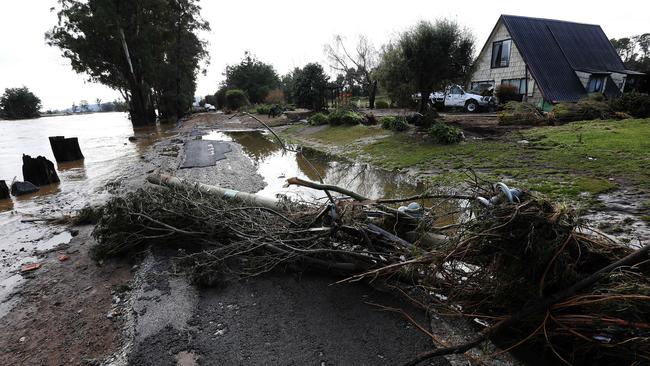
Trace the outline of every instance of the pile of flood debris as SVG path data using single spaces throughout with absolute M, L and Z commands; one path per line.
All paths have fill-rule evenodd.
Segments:
M 440 342 L 441 348 L 414 357 L 411 365 L 440 355 L 464 353 L 488 339 L 496 339 L 503 350 L 530 347 L 542 349 L 568 364 L 650 363 L 650 262 L 647 247 L 636 249 L 621 245 L 605 236 L 583 226 L 574 211 L 565 205 L 553 203 L 501 184 L 496 185 L 474 184 L 469 194 L 429 193 L 407 198 L 372 200 L 341 188 L 292 178 L 287 182 L 324 191 L 330 201 L 322 204 L 276 200 L 162 176 L 150 176 L 149 181 L 156 184 L 110 200 L 101 210 L 94 234 L 99 243 L 94 249 L 94 255 L 100 258 L 141 251 L 152 246 L 182 248 L 174 267 L 191 276 L 195 281 L 206 284 L 259 275 L 272 270 L 317 270 L 344 277 L 341 281 L 380 281 L 408 300 L 429 310 L 475 320 L 484 325 L 478 336 L 467 343 L 449 347 L 447 342 Z M 440 226 L 441 207 L 449 207 L 455 223 Z

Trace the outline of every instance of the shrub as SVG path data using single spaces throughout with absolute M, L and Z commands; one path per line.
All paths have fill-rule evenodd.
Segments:
M 503 110 L 498 113 L 499 124 L 504 125 L 541 125 L 546 123 L 546 119 L 537 109 L 533 104 L 511 101 L 506 103 Z
M 329 114 L 328 118 L 330 125 L 339 125 L 343 124 L 348 125 L 354 125 L 359 124 L 364 122 L 364 117 L 360 114 L 356 112 L 350 110 L 342 109 L 337 109 Z
M 555 105 L 551 113 L 551 117 L 555 122 L 566 123 L 576 121 L 584 120 L 605 119 L 614 118 L 615 116 L 610 106 L 606 102 L 591 98 L 585 98 L 576 103 L 560 103 Z
M 387 116 L 380 118 L 380 121 L 382 128 L 387 129 L 398 132 L 404 131 L 408 129 L 408 125 L 404 117 Z
M 446 124 L 437 122 L 432 125 L 429 131 L 432 138 L 436 143 L 445 144 L 455 144 L 460 142 L 464 140 L 465 138 L 463 131 L 460 128 Z
M 310 125 L 314 125 L 314 126 L 327 124 L 329 121 L 329 119 L 327 115 L 323 113 L 320 112 L 315 114 L 308 118 L 308 122 Z
M 650 95 L 636 92 L 624 93 L 621 97 L 612 100 L 611 106 L 614 111 L 621 112 L 625 112 L 636 118 L 645 118 L 650 117 Z
M 254 109 L 255 113 L 263 115 L 268 115 L 272 107 L 271 105 L 265 104 L 256 104 L 254 107 Z
M 496 87 L 495 94 L 498 100 L 499 104 L 505 104 L 511 101 L 521 101 L 521 96 L 518 88 L 512 85 L 506 84 L 502 84 Z
M 391 127 L 396 117 L 392 116 L 383 116 L 385 117 L 381 117 L 379 121 L 380 121 L 381 127 L 384 129 L 391 129 Z
M 380 109 L 386 109 L 390 108 L 390 104 L 387 101 L 383 100 L 379 100 L 375 102 L 375 108 Z
M 280 89 L 275 89 L 270 91 L 264 99 L 265 104 L 283 104 L 285 99 L 284 94 L 284 92 Z
M 581 114 L 582 119 L 586 120 L 601 119 L 609 119 L 614 117 L 613 112 L 609 104 L 604 101 L 604 99 L 599 100 L 597 99 L 586 98 L 576 103 L 578 110 Z
M 227 107 L 234 110 L 239 109 L 249 104 L 248 99 L 246 94 L 243 90 L 239 89 L 232 89 L 227 91 L 226 92 L 225 97 Z

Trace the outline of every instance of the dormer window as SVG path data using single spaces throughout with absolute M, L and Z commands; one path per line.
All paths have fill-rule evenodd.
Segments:
M 590 93 L 599 93 L 603 92 L 603 88 L 605 81 L 605 76 L 596 76 L 592 75 L 589 79 L 587 86 L 587 92 Z
M 502 40 L 504 41 L 493 42 L 491 68 L 497 68 L 508 67 L 510 58 L 512 40 Z

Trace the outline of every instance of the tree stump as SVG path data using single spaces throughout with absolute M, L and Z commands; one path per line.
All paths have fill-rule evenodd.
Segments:
M 32 183 L 37 186 L 42 186 L 54 183 L 58 183 L 60 181 L 55 169 L 53 163 L 41 155 L 34 159 L 28 155 L 23 154 L 23 164 L 22 168 L 24 180 Z
M 15 196 L 18 196 L 36 192 L 39 191 L 39 188 L 29 182 L 19 182 L 17 181 L 12 183 L 11 190 L 11 194 Z
M 48 138 L 54 155 L 57 162 L 66 162 L 84 159 L 84 157 L 80 149 L 77 137 L 70 138 L 66 138 L 63 136 L 52 136 Z
M 8 187 L 5 181 L 4 180 L 0 180 L 0 200 L 10 198 L 10 192 Z

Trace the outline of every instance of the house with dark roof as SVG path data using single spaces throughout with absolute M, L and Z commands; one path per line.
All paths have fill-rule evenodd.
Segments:
M 599 25 L 586 24 L 555 20 L 507 15 L 502 15 L 497 22 L 486 43 L 479 54 L 475 71 L 471 80 L 470 90 L 485 90 L 504 84 L 514 85 L 518 89 L 523 100 L 537 105 L 541 108 L 560 102 L 575 102 L 585 97 L 590 93 L 602 93 L 607 97 L 614 97 L 622 93 L 628 78 L 643 74 L 626 69 L 618 54 Z

